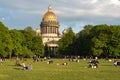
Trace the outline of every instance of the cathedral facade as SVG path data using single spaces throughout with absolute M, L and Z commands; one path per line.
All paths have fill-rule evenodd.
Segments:
M 40 24 L 40 28 L 37 28 L 36 30 L 36 34 L 42 37 L 43 43 L 45 46 L 49 46 L 48 47 L 51 51 L 52 54 L 56 54 L 56 49 L 58 46 L 57 42 L 61 37 L 59 30 L 59 26 L 60 26 L 56 15 L 52 10 L 52 8 L 50 4 L 48 7 L 48 10 L 44 15 Z

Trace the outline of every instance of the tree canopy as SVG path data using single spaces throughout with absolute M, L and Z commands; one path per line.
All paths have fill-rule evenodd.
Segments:
M 17 56 L 30 57 L 34 55 L 43 56 L 44 52 L 44 47 L 42 42 L 42 38 L 41 37 L 36 35 L 35 32 L 30 26 L 25 28 L 24 30 L 18 30 L 14 29 L 10 30 L 1 22 L 0 23 L 0 57 L 8 57 L 10 58 L 14 56 Z
M 64 55 L 72 55 L 73 53 L 73 42 L 75 38 L 75 34 L 72 29 L 71 27 L 67 29 L 67 33 L 63 35 L 63 37 L 59 40 L 58 45 L 59 43 L 58 53 Z
M 94 25 L 96 26 L 89 25 L 85 26 L 84 30 L 80 31 L 78 34 L 78 38 L 76 40 L 77 44 L 78 43 L 76 48 L 78 48 L 79 45 L 79 51 L 78 49 L 79 55 L 83 55 L 85 56 L 89 55 L 103 57 L 119 57 L 120 55 L 120 25 L 110 25 L 102 24 L 100 25 Z
M 120 25 L 111 25 L 102 24 L 98 25 L 94 25 L 96 26 L 90 25 L 86 25 L 83 30 L 80 31 L 80 32 L 75 35 L 71 29 L 68 29 L 68 33 L 67 33 L 62 37 L 63 38 L 58 41 L 59 46 L 58 50 L 59 54 L 68 55 L 72 55 L 89 56 L 95 56 L 107 58 L 108 57 L 120 57 Z
M 99 25 L 85 25 L 83 30 L 76 34 L 74 33 L 71 27 L 67 29 L 67 33 L 63 34 L 61 38 L 58 42 L 59 47 L 58 47 L 57 51 L 58 55 L 71 55 L 88 56 L 96 56 L 104 58 L 109 57 L 120 57 L 120 25 L 111 25 L 101 24 Z M 17 56 L 30 57 L 34 55 L 42 56 L 46 54 L 49 54 L 49 51 L 45 51 L 47 47 L 43 45 L 41 37 L 36 35 L 34 30 L 30 26 L 26 27 L 24 30 L 18 30 L 14 29 L 10 30 L 1 22 L 0 23 L 0 57 L 7 57 L 12 58 L 10 57 Z

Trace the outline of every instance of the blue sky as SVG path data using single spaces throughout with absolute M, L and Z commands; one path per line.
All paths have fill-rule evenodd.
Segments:
M 55 14 L 57 15 L 59 23 L 60 23 L 60 31 L 63 32 L 61 31 L 65 28 L 72 27 L 72 28 L 74 31 L 76 33 L 83 29 L 84 25 L 90 24 L 94 25 L 99 24 L 107 24 L 112 25 L 116 24 L 116 25 L 120 24 L 120 0 L 0 0 L 0 21 L 1 21 L 10 29 L 23 29 L 27 27 L 27 26 L 31 26 L 34 30 L 35 29 L 40 26 L 39 25 L 42 19 L 43 15 L 47 12 L 48 6 L 50 4 L 52 5 L 52 9 Z

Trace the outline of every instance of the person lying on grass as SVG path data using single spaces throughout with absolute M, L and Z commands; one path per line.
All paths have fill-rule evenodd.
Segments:
M 31 70 L 32 68 L 32 64 L 30 62 L 30 64 L 26 66 L 24 62 L 22 63 L 21 64 L 22 68 L 23 66 L 23 70 Z

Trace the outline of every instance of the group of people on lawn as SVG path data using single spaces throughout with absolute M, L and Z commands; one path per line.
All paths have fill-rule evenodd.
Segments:
M 43 60 L 40 60 L 48 63 L 46 64 L 53 64 L 53 60 L 50 59 L 50 57 L 46 58 L 48 57 L 44 57 Z M 61 65 L 67 65 L 67 62 L 63 61 L 62 61 Z M 56 64 L 59 65 L 59 63 Z
M 24 62 L 23 60 L 20 64 L 20 62 L 18 56 L 16 59 L 16 66 L 21 66 L 23 70 L 32 70 L 32 63 L 29 63 L 27 66 Z M 89 63 L 88 68 L 98 68 L 98 64 L 99 62 L 97 57 L 95 57 L 95 58 L 90 60 L 88 63 Z M 46 64 L 53 64 L 53 60 L 49 59 L 51 58 L 44 57 L 43 60 L 40 60 L 48 63 Z M 115 60 L 114 62 L 114 66 L 117 66 L 115 67 L 120 66 L 120 60 Z M 57 65 L 68 65 L 68 63 L 64 60 L 60 63 L 62 64 L 57 63 Z M 38 59 L 35 55 L 33 58 L 33 62 L 39 61 L 38 60 Z M 0 61 L 0 65 L 3 64 L 3 60 L 1 58 Z

